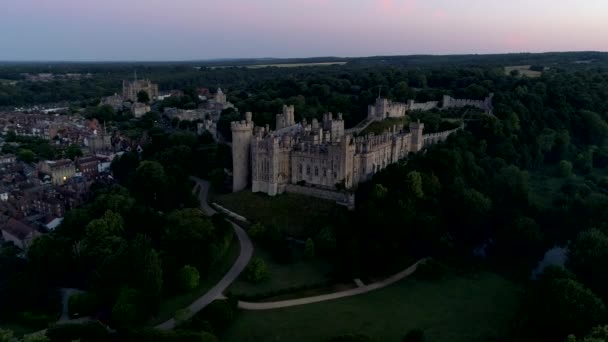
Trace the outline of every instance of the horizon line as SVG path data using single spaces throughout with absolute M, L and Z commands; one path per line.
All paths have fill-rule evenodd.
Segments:
M 608 51 L 592 50 L 568 50 L 566 51 L 550 51 L 534 52 L 524 51 L 518 52 L 474 53 L 448 53 L 444 54 L 422 53 L 407 54 L 383 55 L 345 56 L 321 56 L 299 57 L 229 57 L 213 58 L 191 59 L 151 59 L 147 60 L 143 59 L 108 59 L 104 60 L 82 59 L 28 59 L 18 60 L 0 59 L 0 64 L 7 63 L 188 63 L 211 62 L 238 61 L 267 60 L 282 60 L 331 58 L 336 59 L 356 59 L 386 57 L 438 57 L 461 56 L 485 56 L 508 55 L 525 55 L 523 54 L 535 55 L 557 53 L 593 53 L 608 54 Z

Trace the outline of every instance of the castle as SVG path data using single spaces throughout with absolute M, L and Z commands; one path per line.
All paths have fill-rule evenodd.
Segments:
M 294 106 L 284 106 L 282 113 L 276 115 L 276 130 L 272 131 L 268 125 L 264 127 L 255 127 L 251 112 L 247 112 L 245 121 L 231 122 L 233 163 L 233 191 L 240 191 L 246 188 L 251 180 L 252 192 L 262 192 L 272 196 L 286 192 L 295 192 L 345 202 L 336 189 L 352 189 L 389 165 L 407 157 L 409 153 L 415 153 L 430 145 L 445 141 L 449 136 L 463 127 L 437 133 L 424 134 L 424 124 L 419 122 L 410 123 L 408 132 L 394 126 L 380 135 L 355 136 L 351 130 L 345 131 L 341 113 L 336 117 L 331 113 L 325 113 L 321 122 L 314 118 L 310 124 L 305 119 L 299 123 L 295 122 Z M 403 117 L 410 108 L 416 108 L 409 104 L 395 103 L 379 98 L 375 106 L 371 106 L 367 115 L 376 118 Z M 479 106 L 491 111 L 491 96 L 484 101 L 455 100 L 448 97 L 443 98 L 448 107 L 470 105 Z
M 437 108 L 442 110 L 452 108 L 460 108 L 469 106 L 478 108 L 491 115 L 493 110 L 492 101 L 493 96 L 492 92 L 489 96 L 482 100 L 455 99 L 448 95 L 444 95 L 440 105 L 439 101 L 433 101 L 422 103 L 417 103 L 413 100 L 410 100 L 406 103 L 393 102 L 387 99 L 378 97 L 375 104 L 368 106 L 368 119 L 379 119 L 404 117 L 407 111 L 416 111 L 414 110 L 426 111 Z
M 139 80 L 135 77 L 134 81 L 129 81 L 123 80 L 123 91 L 122 95 L 123 101 L 137 102 L 138 99 L 137 94 L 141 91 L 145 91 L 148 95 L 150 100 L 155 100 L 159 95 L 159 90 L 158 85 L 153 83 L 149 80 Z

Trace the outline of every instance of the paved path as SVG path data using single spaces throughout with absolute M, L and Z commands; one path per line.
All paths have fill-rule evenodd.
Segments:
M 416 270 L 418 265 L 426 261 L 426 259 L 421 259 L 410 267 L 388 278 L 378 282 L 348 290 L 323 295 L 273 302 L 260 302 L 262 303 L 245 302 L 239 301 L 238 306 L 239 308 L 247 310 L 266 310 L 282 308 L 319 302 L 353 296 L 366 293 L 383 288 L 401 280 L 410 275 Z
M 59 290 L 62 297 L 62 313 L 58 321 L 60 322 L 69 321 L 70 321 L 68 303 L 69 305 L 69 299 L 72 295 L 82 293 L 84 293 L 84 291 L 78 289 L 70 288 L 62 288 Z
M 234 229 L 240 244 L 240 253 L 236 261 L 231 268 L 217 284 L 204 295 L 200 297 L 189 306 L 189 314 L 187 318 L 191 317 L 213 301 L 221 297 L 224 291 L 240 274 L 245 268 L 249 262 L 253 253 L 253 246 L 246 232 L 241 228 L 235 224 L 231 223 Z M 200 179 L 192 178 L 197 184 L 196 188 L 200 188 L 199 197 L 201 204 L 201 210 L 210 216 L 217 212 L 207 204 L 207 197 L 209 189 L 209 183 Z M 164 330 L 174 329 L 176 323 L 173 318 L 155 327 Z

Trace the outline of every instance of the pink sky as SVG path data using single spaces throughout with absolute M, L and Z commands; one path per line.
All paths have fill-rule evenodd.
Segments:
M 3 0 L 0 16 L 0 60 L 170 60 L 234 57 L 274 57 L 357 56 L 403 54 L 491 53 L 533 51 L 608 50 L 608 0 L 349 0 L 37 0 Z

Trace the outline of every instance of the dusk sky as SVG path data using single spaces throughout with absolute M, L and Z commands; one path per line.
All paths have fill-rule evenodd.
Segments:
M 608 0 L 216 0 L 0 0 L 0 60 L 182 60 L 242 57 L 287 57 L 489 53 L 591 50 L 608 52 Z

